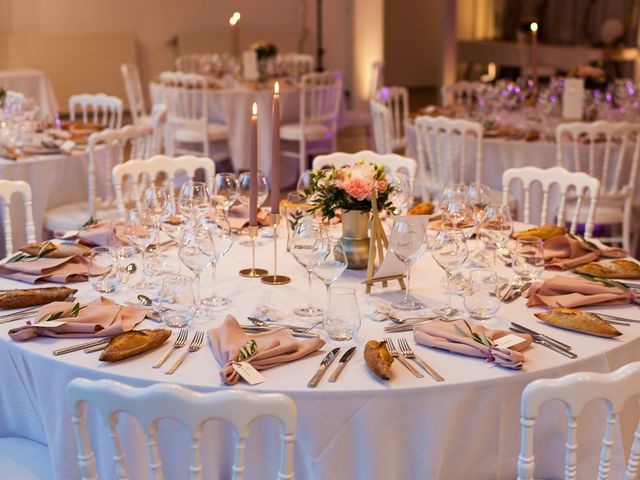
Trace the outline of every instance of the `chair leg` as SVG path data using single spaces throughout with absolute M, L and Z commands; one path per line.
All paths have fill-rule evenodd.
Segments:
M 301 175 L 307 168 L 306 140 L 301 140 L 299 150 L 300 154 L 299 159 L 299 174 Z

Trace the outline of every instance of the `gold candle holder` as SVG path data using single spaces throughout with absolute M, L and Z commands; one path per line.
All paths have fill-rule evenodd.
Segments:
M 276 214 L 272 214 L 271 218 L 273 230 L 274 242 L 274 275 L 267 275 L 262 277 L 261 280 L 262 283 L 270 285 L 282 285 L 287 284 L 291 282 L 291 278 L 287 276 L 277 274 L 277 228 L 280 222 L 280 213 Z
M 264 276 L 268 274 L 267 270 L 259 268 L 255 268 L 255 255 L 256 243 L 258 235 L 258 225 L 254 226 L 249 226 L 248 231 L 252 244 L 252 268 L 243 269 L 239 271 L 239 275 L 244 277 L 255 278 L 259 278 Z

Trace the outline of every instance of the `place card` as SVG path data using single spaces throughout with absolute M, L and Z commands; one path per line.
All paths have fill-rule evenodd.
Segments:
M 238 362 L 232 364 L 232 368 L 246 381 L 251 385 L 262 383 L 267 379 L 261 374 L 250 364 L 246 362 Z
M 584 79 L 574 78 L 566 78 L 563 95 L 562 115 L 564 119 L 571 120 L 581 120 L 583 115 L 584 91 Z
M 34 326 L 41 328 L 53 328 L 61 326 L 66 324 L 66 322 L 60 321 L 46 321 L 48 322 L 34 323 L 31 325 Z
M 249 50 L 244 52 L 243 53 L 243 76 L 246 81 L 254 81 L 258 80 L 259 76 L 257 53 L 253 50 Z
M 519 336 L 514 334 L 508 334 L 498 339 L 494 340 L 494 346 L 501 348 L 507 349 L 524 342 L 526 342 L 526 340 Z

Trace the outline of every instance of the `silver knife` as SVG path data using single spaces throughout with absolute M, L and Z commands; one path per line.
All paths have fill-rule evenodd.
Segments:
M 330 377 L 328 381 L 331 382 L 335 382 L 342 371 L 346 365 L 346 364 L 351 358 L 356 350 L 356 346 L 353 346 L 346 351 L 339 360 L 339 364 L 334 371 Z
M 570 358 L 574 359 L 578 357 L 578 355 L 569 350 L 560 347 L 550 342 L 545 339 L 540 335 L 532 335 L 533 341 L 535 343 L 550 349 L 554 351 Z M 511 331 L 519 333 L 524 333 L 519 330 L 513 327 L 509 327 Z
M 321 364 L 319 368 L 313 376 L 308 383 L 308 387 L 312 388 L 316 387 L 323 375 L 329 367 L 337 355 L 341 348 L 337 347 L 331 351 L 322 359 Z
M 511 326 L 516 329 L 520 330 L 520 333 L 526 333 L 536 337 L 542 338 L 543 340 L 556 345 L 559 348 L 566 350 L 571 350 L 572 348 L 571 346 L 557 340 L 544 334 L 541 334 L 528 328 L 514 322 L 511 322 Z

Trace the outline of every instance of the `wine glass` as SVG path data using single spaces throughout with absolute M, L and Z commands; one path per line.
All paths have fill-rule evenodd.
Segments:
M 516 283 L 521 284 L 534 281 L 540 276 L 544 269 L 545 260 L 543 250 L 543 243 L 541 239 L 536 237 L 526 236 L 517 239 L 515 249 L 513 253 L 513 269 L 516 276 Z
M 404 215 L 411 201 L 412 195 L 411 181 L 409 176 L 405 173 L 401 172 L 397 172 L 393 175 L 389 177 L 389 182 L 395 188 L 390 195 L 390 200 L 393 204 L 398 214 Z
M 392 307 L 402 310 L 417 310 L 425 307 L 422 303 L 410 298 L 411 270 L 411 266 L 417 262 L 424 254 L 427 248 L 427 234 L 425 222 L 422 218 L 410 217 L 396 217 L 391 230 L 389 246 L 390 251 L 402 262 L 407 266 L 407 285 L 404 298 L 402 301 L 394 303 Z
M 180 260 L 193 272 L 195 278 L 194 299 L 194 307 L 196 317 L 201 317 L 203 313 L 201 306 L 200 291 L 200 276 L 213 262 L 216 254 L 214 241 L 209 230 L 206 228 L 196 226 L 191 230 L 187 231 L 178 252 Z
M 440 210 L 444 211 L 447 207 L 450 202 L 455 201 L 459 201 L 464 202 L 466 198 L 467 194 L 467 189 L 466 185 L 462 184 L 452 184 L 445 186 L 439 197 L 438 206 Z
M 161 257 L 160 246 L 160 233 L 161 225 L 175 213 L 175 204 L 172 200 L 169 192 L 167 188 L 163 186 L 150 186 L 144 192 L 141 201 L 141 207 L 152 211 L 158 220 L 158 225 L 159 231 L 156 240 L 156 246 L 152 261 L 153 265 L 152 270 L 158 271 L 157 266 L 160 262 Z
M 142 253 L 142 280 L 131 287 L 137 289 L 143 289 L 148 288 L 152 285 L 147 280 L 148 271 L 147 268 L 147 249 L 157 238 L 159 229 L 156 215 L 150 209 L 132 209 L 129 213 L 124 229 L 124 233 L 131 243 L 140 249 Z
M 216 221 L 205 220 L 204 226 L 208 229 L 214 244 L 215 254 L 212 264 L 212 285 L 211 296 L 202 300 L 202 304 L 211 307 L 219 307 L 229 304 L 228 299 L 218 296 L 216 291 L 217 287 L 216 276 L 217 264 L 230 249 L 234 241 L 234 237 L 231 231 L 231 228 L 226 218 L 221 218 Z
M 439 266 L 445 270 L 447 281 L 447 292 L 448 298 L 447 307 L 435 311 L 439 315 L 444 315 L 448 314 L 453 310 L 451 299 L 451 283 L 450 279 L 452 272 L 462 266 L 468 256 L 468 250 L 464 233 L 458 229 L 441 229 L 434 237 L 431 244 L 431 250 L 432 256 Z
M 311 186 L 313 170 L 309 170 L 302 172 L 298 180 L 297 185 L 297 192 L 302 195 L 305 195 L 305 190 Z
M 238 190 L 239 186 L 237 176 L 233 173 L 219 173 L 215 175 L 214 184 L 214 198 L 215 204 L 219 205 L 222 207 L 225 217 L 228 217 L 229 211 L 238 198 L 239 192 Z
M 491 204 L 485 207 L 480 226 L 480 230 L 495 247 L 493 258 L 494 268 L 496 263 L 496 256 L 498 251 L 508 250 L 503 246 L 513 231 L 513 221 L 508 206 L 499 204 Z
M 473 183 L 468 186 L 467 195 L 467 203 L 473 207 L 476 227 L 476 252 L 481 248 L 480 235 L 480 224 L 485 207 L 491 203 L 491 188 L 486 185 L 478 183 Z
M 476 223 L 473 208 L 461 201 L 455 201 L 449 202 L 443 212 L 442 225 L 445 228 L 461 229 L 468 240 L 474 232 Z
M 190 216 L 196 225 L 200 223 L 203 217 L 207 214 L 211 207 L 209 191 L 206 184 L 203 182 L 188 181 L 181 186 L 178 198 L 178 209 L 185 215 Z
M 239 190 L 238 201 L 248 210 L 250 207 L 250 172 L 243 172 L 239 178 Z M 259 209 L 265 201 L 268 196 L 268 188 L 266 176 L 262 172 L 258 171 L 257 174 L 258 187 L 257 198 L 257 204 L 256 208 Z M 251 239 L 247 239 L 240 242 L 240 245 L 250 247 L 254 245 Z M 264 244 L 258 240 L 255 244 L 257 246 L 261 246 Z
M 341 276 L 348 266 L 348 261 L 342 243 L 339 239 L 332 239 L 328 237 L 324 237 L 317 240 L 314 245 L 311 259 L 312 271 L 325 284 L 327 296 L 327 304 L 325 309 L 329 308 L 328 302 L 329 300 L 329 289 L 334 282 Z
M 322 314 L 322 309 L 318 308 L 313 305 L 312 289 L 312 271 L 313 249 L 317 241 L 323 238 L 322 225 L 313 223 L 311 218 L 307 217 L 299 223 L 293 235 L 290 250 L 297 262 L 301 265 L 306 268 L 308 275 L 308 292 L 309 298 L 307 306 L 297 308 L 293 311 L 296 315 L 308 317 Z

